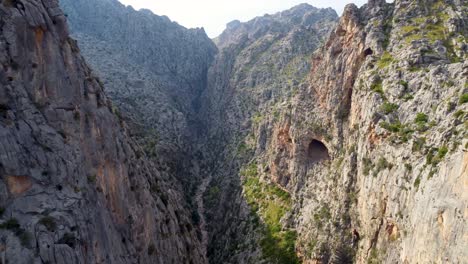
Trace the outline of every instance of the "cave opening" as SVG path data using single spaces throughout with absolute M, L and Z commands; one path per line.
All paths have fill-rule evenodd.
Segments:
M 310 142 L 307 152 L 309 162 L 314 163 L 320 162 L 322 161 L 329 160 L 330 158 L 328 148 L 321 141 L 314 139 Z
M 366 48 L 368 49 L 364 50 L 364 56 L 366 57 L 370 55 L 373 55 L 373 50 L 370 48 Z

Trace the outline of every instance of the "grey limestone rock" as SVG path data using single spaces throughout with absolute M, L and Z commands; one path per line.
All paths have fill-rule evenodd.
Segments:
M 143 156 L 143 149 L 128 136 L 126 125 L 112 112 L 112 104 L 105 95 L 102 85 L 89 68 L 80 54 L 75 41 L 69 38 L 66 20 L 55 0 L 42 1 L 20 0 L 0 2 L 0 95 L 0 198 L 0 257 L 9 263 L 190 263 L 202 263 L 206 262 L 179 187 L 171 183 L 170 176 L 157 170 L 155 166 Z

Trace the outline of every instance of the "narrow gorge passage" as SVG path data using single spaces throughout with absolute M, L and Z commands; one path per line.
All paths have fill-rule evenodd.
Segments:
M 209 240 L 209 236 L 207 228 L 207 223 L 205 213 L 205 209 L 204 200 L 203 198 L 208 186 L 210 185 L 212 178 L 212 174 L 210 173 L 208 177 L 204 178 L 202 178 L 202 181 L 198 187 L 195 195 L 195 199 L 197 208 L 197 212 L 199 217 L 199 226 L 202 238 L 201 239 L 201 244 L 203 251 L 203 253 L 206 257 L 207 253 L 208 246 Z

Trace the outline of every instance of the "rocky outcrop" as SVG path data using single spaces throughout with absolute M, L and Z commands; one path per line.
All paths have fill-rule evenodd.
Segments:
M 157 170 L 154 165 L 145 158 L 143 150 L 129 138 L 125 124 L 113 111 L 112 104 L 104 93 L 102 84 L 85 63 L 79 52 L 76 42 L 69 37 L 65 17 L 55 0 L 34 1 L 30 0 L 12 1 L 4 0 L 0 4 L 0 133 L 0 259 L 9 263 L 206 263 L 205 259 L 178 185 L 173 184 L 170 176 Z

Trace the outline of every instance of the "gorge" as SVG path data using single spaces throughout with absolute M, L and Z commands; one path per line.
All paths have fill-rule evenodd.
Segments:
M 124 6 L 116 0 L 4 0 L 0 1 L 0 199 L 0 263 L 279 263 L 465 263 L 468 259 L 468 130 L 468 3 L 463 0 L 394 0 L 370 0 L 364 6 L 348 5 L 340 18 L 332 8 L 321 9 L 305 4 L 246 22 L 232 21 L 218 38 L 210 39 L 202 29 L 186 29 L 166 17 Z

